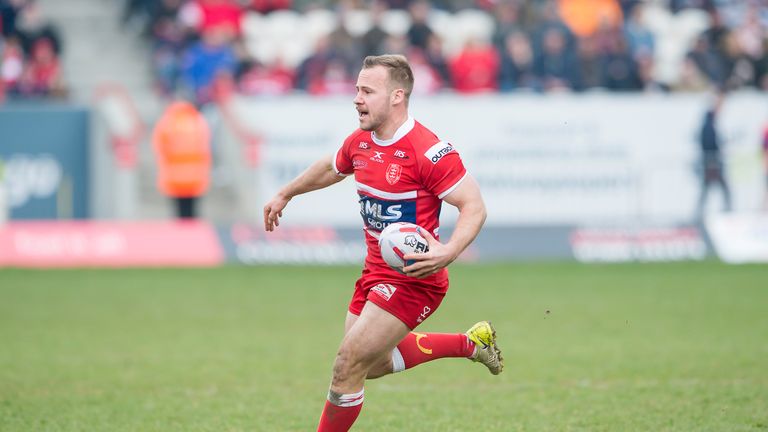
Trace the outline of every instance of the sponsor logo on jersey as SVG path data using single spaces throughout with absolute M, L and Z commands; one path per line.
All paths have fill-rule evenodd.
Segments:
M 395 150 L 394 153 L 394 157 L 402 159 L 407 159 L 409 158 L 406 153 L 402 150 Z
M 383 152 L 375 151 L 375 155 L 369 159 L 371 160 L 379 163 L 383 163 L 384 161 L 382 157 L 385 153 Z
M 376 293 L 387 301 L 393 296 L 396 290 L 396 287 L 390 284 L 378 284 L 371 288 L 371 291 Z
M 359 159 L 354 159 L 353 162 L 353 169 L 361 169 L 366 167 L 367 166 L 367 162 L 365 160 Z
M 423 353 L 429 355 L 431 355 L 433 351 L 431 349 L 423 347 L 420 342 L 422 338 L 428 338 L 427 334 L 415 332 L 411 332 L 416 336 L 416 344 L 419 350 Z
M 431 310 L 428 306 L 424 306 L 422 313 L 419 316 L 416 321 L 419 323 L 423 322 L 428 316 L 430 314 Z M 424 352 L 428 355 L 429 353 Z
M 374 231 L 381 231 L 390 224 L 396 222 L 407 222 L 416 223 L 416 201 L 392 201 L 382 200 L 363 195 L 360 195 L 360 212 L 365 224 L 365 227 Z
M 359 144 L 358 148 L 361 149 L 368 150 L 370 147 L 368 143 L 361 141 Z
M 392 185 L 396 184 L 399 180 L 401 176 L 402 170 L 402 166 L 394 163 L 390 163 L 387 168 L 385 177 L 388 183 Z
M 454 151 L 453 147 L 450 143 L 446 143 L 441 141 L 429 148 L 424 154 L 430 161 L 434 164 L 438 163 L 444 156 Z

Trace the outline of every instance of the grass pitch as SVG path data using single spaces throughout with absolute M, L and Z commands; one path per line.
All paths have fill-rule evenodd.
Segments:
M 563 264 L 452 266 L 452 287 L 440 310 L 418 329 L 422 331 L 463 331 L 480 318 L 493 320 L 507 361 L 505 373 L 493 378 L 483 367 L 461 359 L 443 360 L 367 383 L 364 408 L 355 431 L 768 431 L 768 266 L 727 266 L 715 263 L 590 266 Z M 0 431 L 313 431 L 325 399 L 333 356 L 342 335 L 345 310 L 358 269 L 350 267 L 320 268 L 290 267 L 228 267 L 209 270 L 72 270 L 50 271 L 0 270 Z

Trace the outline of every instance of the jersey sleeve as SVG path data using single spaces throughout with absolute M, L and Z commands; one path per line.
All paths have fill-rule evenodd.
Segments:
M 354 133 L 346 138 L 341 146 L 337 151 L 333 159 L 333 168 L 338 175 L 345 176 L 351 175 L 354 172 L 353 167 L 353 163 L 350 151 L 350 145 L 356 133 Z
M 442 199 L 456 188 L 467 175 L 467 171 L 458 153 L 450 143 L 441 141 L 430 147 L 421 158 L 421 169 L 424 186 L 426 190 L 441 199 Z

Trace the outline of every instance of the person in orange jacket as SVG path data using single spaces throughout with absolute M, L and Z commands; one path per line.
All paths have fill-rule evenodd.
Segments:
M 211 168 L 210 129 L 204 117 L 192 103 L 181 101 L 169 105 L 155 126 L 153 133 L 152 140 L 158 164 L 157 186 L 161 193 L 174 199 L 178 217 L 184 219 L 197 217 L 196 205 L 197 199 L 205 193 L 209 185 Z

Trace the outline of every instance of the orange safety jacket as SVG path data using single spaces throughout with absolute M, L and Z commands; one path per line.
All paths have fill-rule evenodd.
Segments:
M 210 180 L 211 157 L 210 142 L 210 129 L 204 117 L 193 105 L 187 102 L 175 102 L 168 107 L 154 128 L 152 140 L 158 164 L 158 174 L 157 183 L 159 190 L 167 196 L 176 197 L 196 197 L 201 195 L 207 190 Z

